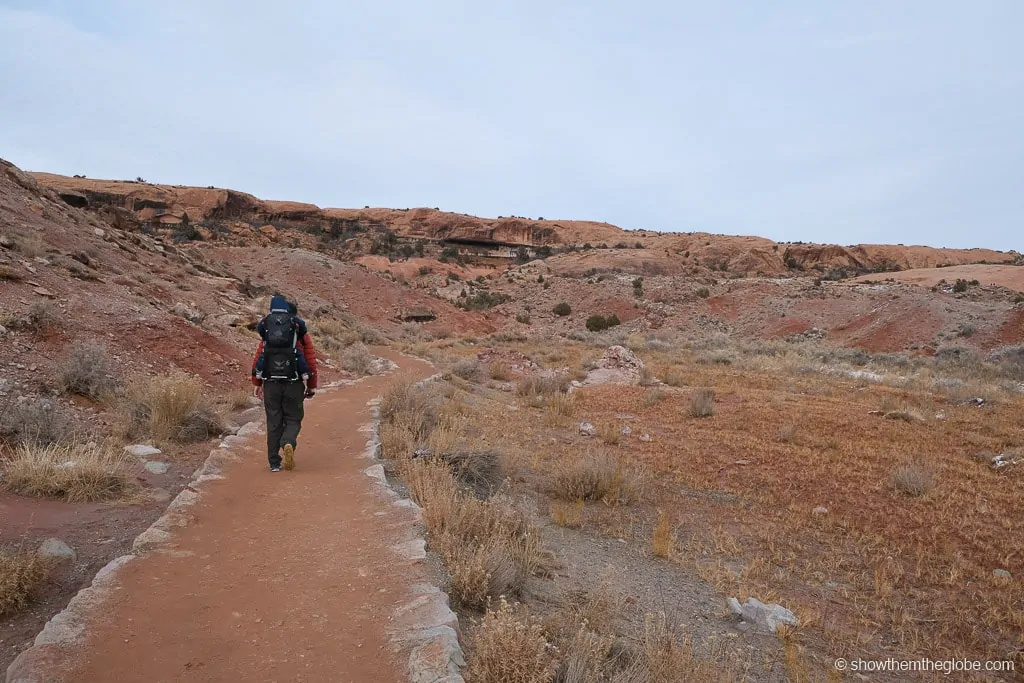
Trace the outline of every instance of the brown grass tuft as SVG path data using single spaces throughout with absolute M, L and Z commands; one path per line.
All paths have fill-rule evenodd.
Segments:
M 25 608 L 45 583 L 52 568 L 52 564 L 41 557 L 36 551 L 26 550 L 23 546 L 11 549 L 0 549 L 0 618 Z
M 666 385 L 673 387 L 679 387 L 685 385 L 685 373 L 681 368 L 675 367 L 670 367 L 665 373 L 663 381 Z
M 621 429 L 617 424 L 609 422 L 604 422 L 598 428 L 598 437 L 601 442 L 608 445 L 618 445 L 622 437 Z
M 659 510 L 656 524 L 653 531 L 651 544 L 653 556 L 664 558 L 669 558 L 673 554 L 675 547 L 675 539 L 668 516 L 663 510 Z
M 357 342 L 348 346 L 341 351 L 339 355 L 339 361 L 341 369 L 357 377 L 367 376 L 370 372 L 372 363 L 374 358 L 367 346 L 361 342 Z
M 519 395 L 524 397 L 545 396 L 550 396 L 566 392 L 571 384 L 571 378 L 567 375 L 558 374 L 551 376 L 532 375 L 522 380 L 519 385 L 517 390 Z
M 779 440 L 784 443 L 794 443 L 797 435 L 797 426 L 794 424 L 788 424 L 782 426 L 779 431 Z
M 561 527 L 572 528 L 580 528 L 583 523 L 582 517 L 583 505 L 583 501 L 579 500 L 574 502 L 554 501 L 551 509 L 552 519 L 555 524 Z
M 552 494 L 561 500 L 568 501 L 604 502 L 608 504 L 629 504 L 638 500 L 647 478 L 645 470 L 624 460 L 605 453 L 600 453 L 559 460 L 554 466 L 550 483 Z
M 714 415 L 714 405 L 715 393 L 713 389 L 705 389 L 694 391 L 691 400 L 690 413 L 691 417 L 698 418 L 710 417 Z
M 125 426 L 126 437 L 134 439 L 148 437 L 162 441 L 195 442 L 220 434 L 224 428 L 222 417 L 201 382 L 192 376 L 182 372 L 153 378 L 139 378 L 129 384 L 120 406 Z
M 895 490 L 913 497 L 923 496 L 934 487 L 934 471 L 922 463 L 914 461 L 897 467 L 891 474 L 891 483 Z
M 539 622 L 511 606 L 502 598 L 496 610 L 489 610 L 480 621 L 470 637 L 465 675 L 466 679 L 475 683 L 551 683 L 554 679 L 556 667 L 554 650 L 545 638 L 542 626 Z
M 490 377 L 494 380 L 505 382 L 509 381 L 512 377 L 510 369 L 507 364 L 500 361 L 495 361 L 490 365 L 489 370 Z
M 1 464 L 3 475 L 0 484 L 4 489 L 21 495 L 61 499 L 70 502 L 96 502 L 122 498 L 134 490 L 130 472 L 132 462 L 128 456 L 108 445 L 65 443 L 45 446 L 21 445 Z

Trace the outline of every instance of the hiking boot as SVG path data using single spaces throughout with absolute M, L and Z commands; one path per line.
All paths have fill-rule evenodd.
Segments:
M 286 444 L 283 448 L 284 462 L 283 466 L 285 470 L 290 471 L 294 469 L 294 447 L 290 444 Z
M 270 466 L 270 471 L 273 472 L 279 472 L 281 471 L 281 467 L 279 466 Z

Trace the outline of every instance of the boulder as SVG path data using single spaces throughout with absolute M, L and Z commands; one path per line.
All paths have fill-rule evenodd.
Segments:
M 640 383 L 644 367 L 643 362 L 630 350 L 622 346 L 613 346 L 608 348 L 603 356 L 597 363 L 596 369 L 592 370 L 581 384 L 587 386 L 602 384 L 618 384 L 635 385 Z
M 74 563 L 77 557 L 75 551 L 69 546 L 61 540 L 54 538 L 48 538 L 42 544 L 37 552 L 40 557 L 59 563 L 69 562 Z
M 166 474 L 170 467 L 169 463 L 157 461 L 147 461 L 144 466 L 148 472 L 159 475 Z
M 124 447 L 125 452 L 136 457 L 148 457 L 162 454 L 161 450 L 149 445 L 139 444 Z
M 746 621 L 757 625 L 773 633 L 777 632 L 778 627 L 783 625 L 790 626 L 799 626 L 799 620 L 791 611 L 777 604 L 765 604 L 754 598 L 750 597 L 742 606 L 736 598 L 729 598 L 728 602 L 732 612 Z
M 581 422 L 579 426 L 579 434 L 590 437 L 596 436 L 597 432 L 596 427 L 592 424 L 588 422 Z
M 205 318 L 205 314 L 201 311 L 186 304 L 181 302 L 179 302 L 172 307 L 170 312 L 183 318 L 195 324 L 201 323 Z

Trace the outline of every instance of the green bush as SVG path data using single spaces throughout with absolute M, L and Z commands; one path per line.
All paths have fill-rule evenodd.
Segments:
M 586 328 L 592 332 L 599 332 L 621 324 L 621 322 L 617 315 L 613 313 L 607 316 L 597 314 L 589 316 L 586 322 Z

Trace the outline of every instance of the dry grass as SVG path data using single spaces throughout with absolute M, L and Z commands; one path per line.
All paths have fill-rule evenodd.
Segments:
M 598 438 L 603 444 L 618 446 L 622 438 L 621 428 L 616 423 L 610 422 L 603 422 L 598 427 Z
M 206 439 L 221 433 L 224 428 L 223 419 L 202 383 L 195 377 L 182 373 L 177 373 L 151 378 L 139 378 L 129 384 L 120 404 L 125 435 L 132 439 L 149 437 L 161 441 L 193 442 Z
M 251 389 L 237 389 L 231 391 L 222 398 L 222 402 L 227 409 L 231 411 L 238 411 L 248 409 L 252 404 L 250 400 L 253 395 Z
M 647 476 L 645 469 L 620 458 L 614 457 L 606 453 L 592 453 L 580 456 L 563 458 L 554 463 L 549 482 L 552 495 L 564 501 L 603 502 L 607 504 L 631 504 L 640 498 Z
M 368 347 L 361 342 L 356 342 L 345 348 L 339 353 L 339 362 L 341 369 L 357 377 L 367 376 L 370 372 L 372 363 L 374 358 Z
M 454 364 L 449 372 L 453 375 L 469 382 L 476 382 L 481 380 L 484 376 L 483 369 L 479 361 L 475 359 L 464 359 Z
M 684 633 L 670 626 L 664 613 L 646 615 L 644 626 L 637 643 L 634 659 L 614 680 L 618 683 L 675 683 L 681 681 L 728 681 L 737 679 L 735 672 L 731 671 L 728 661 L 721 657 L 697 658 L 691 643 Z
M 657 520 L 652 534 L 651 547 L 652 553 L 655 557 L 668 558 L 672 556 L 675 550 L 676 542 L 668 516 L 663 510 L 659 510 Z
M 665 397 L 665 392 L 659 389 L 650 389 L 643 394 L 643 403 L 644 407 L 650 407 L 662 401 Z
M 23 543 L 21 546 L 12 548 L 0 548 L 0 618 L 26 608 L 33 598 L 45 584 L 52 569 L 52 563 L 45 560 L 33 550 L 26 550 Z
M 21 495 L 60 499 L 70 502 L 96 502 L 123 498 L 135 490 L 131 475 L 132 460 L 122 452 L 108 445 L 68 443 L 45 446 L 22 445 L 0 463 L 3 474 L 0 484 L 4 489 Z
M 0 266 L 0 282 L 5 281 L 18 282 L 24 279 L 22 273 L 18 270 L 12 267 L 4 265 L 5 266 Z
M 86 341 L 74 344 L 60 363 L 58 370 L 58 380 L 61 390 L 95 399 L 106 396 L 115 389 L 114 368 L 106 346 L 99 341 Z
M 561 527 L 572 528 L 580 528 L 583 524 L 583 500 L 572 502 L 556 501 L 552 503 L 551 511 L 552 521 L 557 525 Z
M 489 610 L 476 626 L 468 643 L 467 667 L 464 672 L 466 680 L 475 683 L 553 683 L 556 670 L 555 651 L 545 638 L 543 627 L 539 622 L 501 599 L 496 609 Z
M 480 609 L 488 598 L 518 595 L 526 580 L 543 566 L 544 560 L 539 532 L 509 500 L 499 497 L 481 500 L 461 490 L 447 465 L 437 460 L 409 460 L 400 470 L 415 499 L 424 509 L 424 521 L 430 535 L 431 548 L 440 553 L 452 575 L 449 593 L 458 606 L 469 609 Z
M 899 492 L 914 497 L 922 496 L 930 491 L 934 485 L 934 470 L 920 462 L 910 462 L 896 468 L 891 475 L 891 482 L 894 489 Z
M 713 389 L 701 389 L 696 391 L 692 394 L 690 408 L 690 416 L 696 418 L 703 418 L 713 416 L 715 411 L 715 393 Z
M 574 395 L 570 394 L 554 394 L 547 399 L 546 408 L 547 423 L 551 426 L 563 426 L 576 414 L 576 400 Z M 536 396 L 537 399 L 543 400 L 544 396 Z
M 491 379 L 504 382 L 511 380 L 512 376 L 510 369 L 506 363 L 499 361 L 494 361 L 489 368 L 489 372 Z
M 795 442 L 798 431 L 797 425 L 793 424 L 785 424 L 779 430 L 779 440 L 783 443 L 793 443 Z
M 571 384 L 571 379 L 568 375 L 556 374 L 552 376 L 531 375 L 521 381 L 517 389 L 519 395 L 527 398 L 536 396 L 547 397 L 566 392 Z
M 667 385 L 673 387 L 677 387 L 684 386 L 686 382 L 686 374 L 681 368 L 675 367 L 670 367 L 665 373 L 662 381 Z

